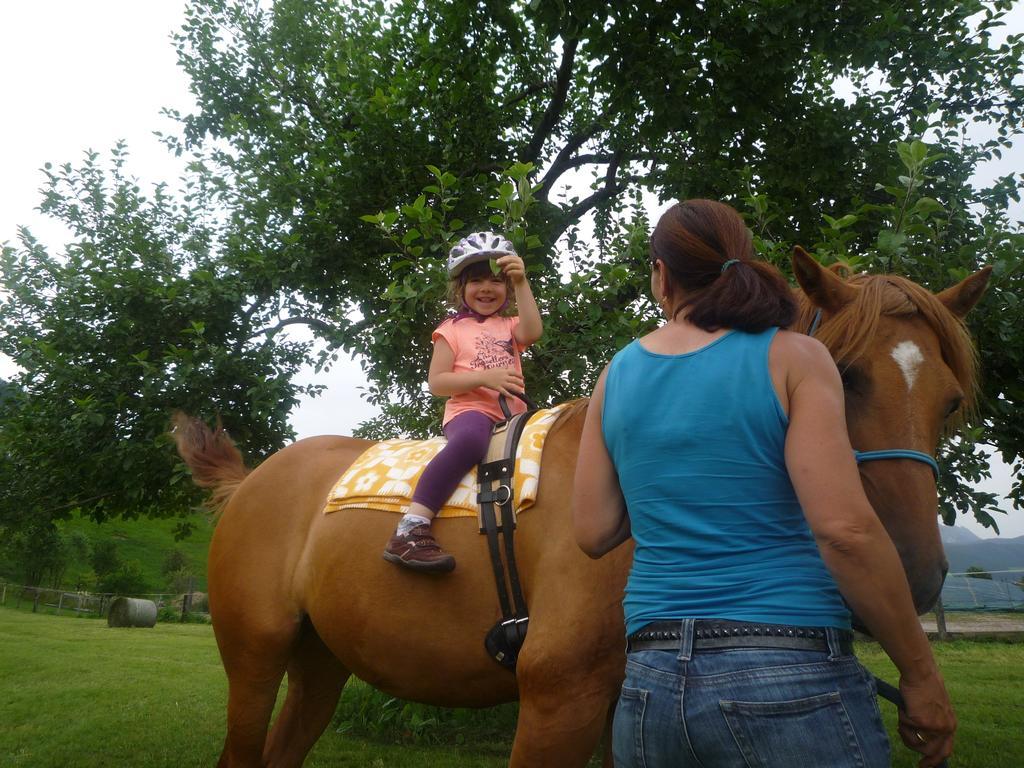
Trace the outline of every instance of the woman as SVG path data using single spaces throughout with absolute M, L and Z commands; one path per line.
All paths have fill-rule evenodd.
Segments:
M 734 209 L 714 201 L 694 200 L 674 205 L 662 216 L 651 238 L 652 291 L 668 322 L 620 351 L 602 374 L 594 390 L 581 441 L 574 492 L 574 524 L 579 547 L 598 558 L 632 536 L 636 548 L 623 602 L 629 661 L 612 731 L 616 766 L 889 766 L 889 745 L 878 711 L 871 678 L 852 655 L 849 604 L 896 664 L 906 707 L 898 729 L 905 744 L 924 755 L 921 766 L 935 766 L 951 752 L 956 721 L 944 685 L 918 620 L 896 551 L 864 495 L 846 430 L 843 391 L 838 371 L 825 347 L 812 338 L 783 330 L 795 317 L 795 302 L 781 273 L 754 256 L 749 232 Z

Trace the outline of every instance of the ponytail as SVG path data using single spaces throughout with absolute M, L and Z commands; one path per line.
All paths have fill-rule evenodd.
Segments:
M 672 279 L 684 291 L 684 299 L 674 310 L 688 309 L 687 320 L 710 333 L 724 327 L 755 333 L 774 327 L 788 327 L 796 318 L 796 303 L 785 279 L 775 267 L 755 258 L 750 232 L 736 211 L 724 204 L 709 200 L 689 200 L 675 205 L 661 217 L 651 239 L 651 258 L 662 261 Z

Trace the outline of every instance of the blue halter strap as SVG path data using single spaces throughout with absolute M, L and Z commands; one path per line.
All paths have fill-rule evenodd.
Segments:
M 937 482 L 940 475 L 940 470 L 937 461 L 929 454 L 909 449 L 888 449 L 884 450 L 862 451 L 853 450 L 858 465 L 864 462 L 889 459 L 905 459 L 914 460 L 929 465 Z M 822 311 L 819 307 L 806 334 L 813 337 L 821 322 Z
M 915 460 L 929 465 L 937 482 L 940 475 L 939 465 L 931 455 L 910 449 L 889 449 L 887 450 L 863 451 L 854 450 L 855 458 L 858 464 L 870 461 L 888 459 L 906 459 Z

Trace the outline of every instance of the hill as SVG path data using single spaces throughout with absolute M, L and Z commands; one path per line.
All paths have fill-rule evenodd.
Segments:
M 995 538 L 987 539 L 977 539 L 971 542 L 945 544 L 945 550 L 950 566 L 950 573 L 963 573 L 971 566 L 978 566 L 992 572 L 993 578 L 1010 581 L 1015 581 L 1024 576 L 1024 536 L 1008 539 Z M 996 571 L 1018 571 L 1018 573 L 996 573 Z
M 1024 605 L 1024 589 L 1014 584 L 1024 578 L 1024 536 L 1012 538 L 981 538 L 963 528 L 940 526 L 940 531 L 949 564 L 949 575 L 943 588 L 942 597 L 943 603 L 947 609 L 977 610 L 981 609 L 1020 610 Z M 972 566 L 991 572 L 992 580 L 954 575 L 964 573 Z
M 70 590 L 78 584 L 87 584 L 93 570 L 90 554 L 99 547 L 112 545 L 120 562 L 134 561 L 138 564 L 148 592 L 174 591 L 163 573 L 163 566 L 169 554 L 177 550 L 189 570 L 195 575 L 193 587 L 196 591 L 206 591 L 206 562 L 213 526 L 205 515 L 196 514 L 187 518 L 113 520 L 100 524 L 88 519 L 74 518 L 57 524 L 66 538 L 76 540 L 80 545 L 70 547 L 67 566 L 61 586 Z M 191 535 L 182 541 L 175 541 L 174 528 L 184 522 L 190 522 L 193 527 Z M 22 575 L 4 567 L 0 557 L 0 579 L 19 583 Z M 84 547 L 80 546 L 83 540 L 88 544 Z
M 976 534 L 964 527 L 950 526 L 939 524 L 940 537 L 944 545 L 954 544 L 971 543 L 982 540 Z

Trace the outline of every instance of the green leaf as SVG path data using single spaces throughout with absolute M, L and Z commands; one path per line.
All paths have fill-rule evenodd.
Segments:
M 906 235 L 901 232 L 897 232 L 890 230 L 884 230 L 879 232 L 877 239 L 877 245 L 878 249 L 882 254 L 887 255 L 898 253 L 906 241 Z
M 936 200 L 930 197 L 921 197 L 916 202 L 911 211 L 923 217 L 926 217 L 933 213 L 945 210 L 942 205 Z
M 912 172 L 917 168 L 917 164 L 912 153 L 910 144 L 903 142 L 898 142 L 896 146 L 898 155 L 901 161 L 908 171 Z
M 910 146 L 910 154 L 915 164 L 915 167 L 920 167 L 922 163 L 925 159 L 928 153 L 928 147 L 922 142 L 918 140 L 914 140 Z

